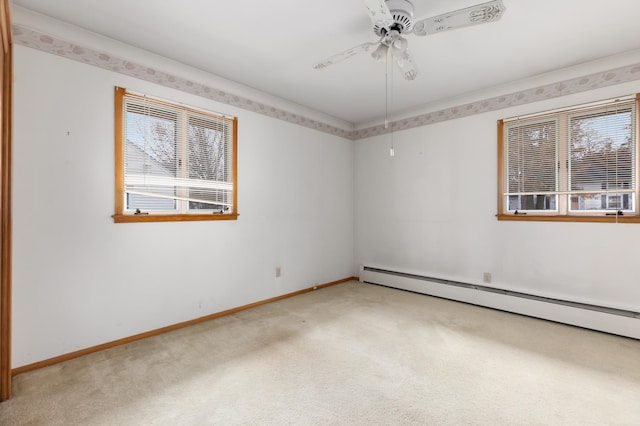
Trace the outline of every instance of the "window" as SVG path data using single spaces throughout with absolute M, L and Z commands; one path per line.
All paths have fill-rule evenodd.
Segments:
M 638 203 L 637 164 L 637 100 L 634 96 L 621 99 L 610 100 L 568 109 L 503 120 L 498 122 L 499 136 L 499 205 L 498 218 L 503 220 L 617 221 L 640 222 Z
M 236 188 L 237 164 L 237 119 L 168 102 L 133 93 L 121 88 L 116 88 L 115 97 L 116 204 L 114 222 L 210 220 L 237 219 L 237 192 Z

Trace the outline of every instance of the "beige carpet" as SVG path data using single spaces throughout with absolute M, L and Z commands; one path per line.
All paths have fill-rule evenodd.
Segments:
M 13 399 L 0 405 L 0 425 L 283 425 L 330 424 L 357 425 L 640 425 L 640 341 L 619 337 L 377 286 L 351 282 L 299 296 L 15 377 Z

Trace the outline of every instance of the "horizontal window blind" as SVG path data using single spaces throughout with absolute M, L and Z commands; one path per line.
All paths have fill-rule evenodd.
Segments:
M 557 169 L 557 120 L 546 120 L 523 123 L 516 122 L 507 129 L 506 145 L 507 195 L 523 195 L 545 193 L 554 193 L 558 190 Z
M 190 209 L 206 208 L 212 205 L 220 205 L 231 208 L 231 169 L 230 152 L 231 146 L 229 126 L 225 120 L 217 120 L 197 114 L 189 114 L 187 121 L 188 125 L 188 162 L 187 166 L 188 172 L 188 198 L 191 202 Z
M 233 213 L 233 176 L 234 121 L 227 117 L 214 115 L 136 94 L 126 93 L 124 99 L 124 187 L 126 211 L 136 211 L 168 212 L 185 210 L 180 212 L 218 211 L 224 213 Z M 184 208 L 180 208 L 181 202 L 186 203 Z
M 593 111 L 573 114 L 568 117 L 567 138 L 569 145 L 568 163 L 569 167 L 569 191 L 574 195 L 571 204 L 571 210 L 604 210 L 608 209 L 631 210 L 633 197 L 636 191 L 635 106 L 635 102 L 621 102 Z

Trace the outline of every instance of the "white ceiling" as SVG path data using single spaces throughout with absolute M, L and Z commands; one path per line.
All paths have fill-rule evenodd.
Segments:
M 329 56 L 368 41 L 378 41 L 360 0 L 58 0 L 13 0 L 13 3 L 120 41 L 178 61 L 359 125 L 376 121 L 385 115 L 385 65 L 374 62 L 366 53 L 322 70 L 313 70 L 312 65 Z M 640 48 L 640 0 L 503 0 L 507 10 L 500 21 L 424 37 L 408 35 L 409 45 L 421 74 L 415 81 L 405 81 L 399 73 L 395 73 L 390 113 L 407 111 L 464 94 Z M 481 3 L 487 0 L 412 0 L 415 6 L 415 18 L 419 19 Z

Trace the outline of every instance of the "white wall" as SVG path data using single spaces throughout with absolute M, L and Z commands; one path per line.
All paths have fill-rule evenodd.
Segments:
M 288 123 L 22 46 L 15 46 L 14 169 L 13 368 L 66 353 L 302 289 L 355 275 L 353 256 L 353 141 Z M 114 210 L 114 85 L 239 117 L 239 219 L 235 221 L 117 224 L 110 217 Z M 275 266 L 282 267 L 282 276 L 275 279 Z
M 640 238 L 640 225 L 628 224 L 524 222 L 498 221 L 495 216 L 497 212 L 497 120 L 504 118 L 639 92 L 640 83 L 636 82 L 611 87 L 398 132 L 394 134 L 395 157 L 388 156 L 391 136 L 387 135 L 356 141 L 356 263 L 477 284 L 482 284 L 483 272 L 492 272 L 494 286 L 533 294 L 640 311 L 640 263 L 637 259 L 637 243 Z
M 495 219 L 497 200 L 496 120 L 502 118 L 572 105 L 640 91 L 640 83 L 630 83 L 399 132 L 394 135 L 396 157 L 389 157 L 390 134 L 354 142 L 22 46 L 15 46 L 14 169 L 13 368 L 102 343 L 357 274 L 357 265 L 365 264 L 480 284 L 483 272 L 493 273 L 493 286 L 558 298 L 634 310 L 640 310 L 639 262 L 634 261 L 640 226 L 586 223 L 500 222 Z M 212 222 L 114 224 L 110 216 L 114 208 L 113 89 L 115 85 L 239 117 L 239 221 Z M 341 127 L 341 122 L 291 105 L 224 80 L 92 34 L 83 34 L 83 43 L 159 69 Z M 49 30 L 70 41 L 78 37 L 78 30 L 16 8 L 13 21 Z M 534 87 L 540 82 L 530 81 L 483 92 L 480 99 Z M 595 71 L 584 67 L 581 71 L 562 70 L 555 82 Z M 619 58 L 592 66 L 605 69 L 624 65 Z M 276 266 L 282 267 L 282 278 L 274 278 Z M 479 98 L 472 93 L 458 104 Z

